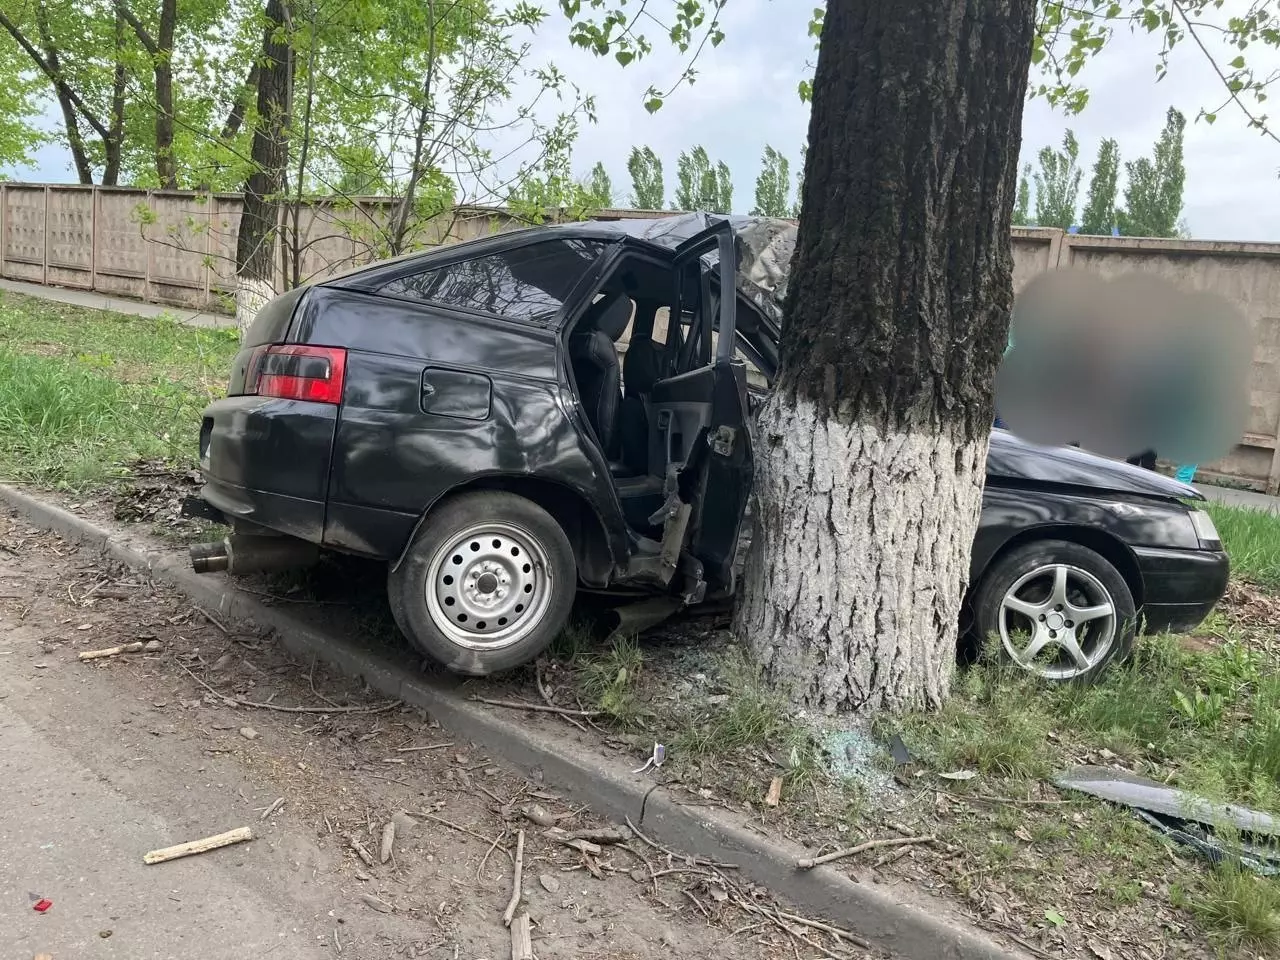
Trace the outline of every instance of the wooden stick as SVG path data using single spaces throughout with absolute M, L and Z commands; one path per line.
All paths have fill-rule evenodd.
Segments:
M 536 685 L 543 700 L 548 706 L 557 707 L 543 680 L 542 671 L 542 662 L 539 660 L 535 665 L 535 673 Z M 580 721 L 571 716 L 564 714 L 560 714 L 565 720 L 583 732 L 587 732 L 586 726 Z
M 400 700 L 374 707 L 335 706 L 282 706 L 269 703 L 251 701 L 228 695 L 217 690 L 196 675 L 182 663 L 177 665 L 199 684 L 216 697 L 243 707 L 268 710 L 287 713 L 317 713 L 321 714 L 344 713 L 363 714 L 387 712 L 400 706 Z
M 529 702 L 501 700 L 478 697 L 471 697 L 472 701 L 494 706 L 537 712 L 551 713 L 567 717 L 594 717 L 602 715 L 602 711 L 594 710 L 580 710 L 564 708 L 552 705 L 531 703 Z
M 454 746 L 456 742 L 447 742 L 420 746 L 410 746 L 397 748 L 398 752 L 415 752 L 432 751 L 450 748 Z
M 371 868 L 375 865 L 374 859 L 367 849 L 353 833 L 349 838 L 350 845 L 353 850 L 366 865 Z
M 384 825 L 381 837 L 380 853 L 379 857 L 381 864 L 386 864 L 390 859 L 395 839 L 396 830 L 394 821 L 389 821 Z
M 868 850 L 882 847 L 932 843 L 936 841 L 936 836 L 932 835 L 886 838 L 867 841 L 853 847 L 843 849 L 815 858 L 803 858 L 797 861 L 797 867 L 801 869 L 810 869 L 816 866 L 852 856 Z
M 135 641 L 122 645 L 90 651 L 83 651 L 78 654 L 78 660 L 82 662 L 117 656 L 125 653 L 140 652 L 144 650 L 144 641 Z
M 490 838 L 432 813 L 425 811 L 410 812 L 413 817 L 430 820 L 487 844 L 492 842 Z M 508 850 L 503 847 L 504 853 Z
M 511 927 L 514 914 L 522 896 L 522 878 L 525 835 L 524 829 L 520 829 L 518 833 L 513 878 L 513 888 L 511 896 L 503 915 L 504 926 Z M 525 926 L 525 936 L 528 937 L 527 929 L 528 923 L 527 914 L 522 914 Z M 513 930 L 513 944 L 515 935 Z
M 739 869 L 738 865 L 729 863 L 722 863 L 701 858 L 685 856 L 678 854 L 648 837 L 639 830 L 629 817 L 625 817 L 625 822 L 640 840 L 650 847 L 663 853 L 675 860 L 689 862 L 699 866 L 705 866 L 720 869 Z
M 772 807 L 777 807 L 780 801 L 783 784 L 783 777 L 774 777 L 771 782 L 764 801 L 767 806 Z
M 199 854 L 230 845 L 253 840 L 253 834 L 249 827 L 241 827 L 221 834 L 149 852 L 143 858 L 145 864 L 155 864 Z
M 261 814 L 260 819 L 264 821 L 270 817 L 274 813 L 285 803 L 285 797 L 279 797 Z
M 512 960 L 534 960 L 531 942 L 530 920 L 527 913 L 522 913 L 511 926 L 511 942 Z

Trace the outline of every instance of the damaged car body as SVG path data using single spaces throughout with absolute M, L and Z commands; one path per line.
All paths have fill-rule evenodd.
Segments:
M 732 597 L 746 544 L 754 459 L 750 422 L 778 367 L 781 309 L 795 228 L 784 221 L 690 215 L 647 221 L 589 222 L 519 230 L 374 264 L 282 295 L 261 310 L 235 359 L 226 397 L 205 410 L 200 437 L 201 497 L 189 510 L 230 525 L 227 539 L 191 549 L 196 570 L 238 573 L 302 565 L 331 550 L 387 561 L 389 602 L 398 625 L 418 650 L 459 673 L 483 675 L 531 661 L 563 627 L 578 589 L 670 600 L 672 609 Z M 964 617 L 977 631 L 998 634 L 1008 656 L 1055 679 L 1093 676 L 1128 647 L 1142 611 L 1150 628 L 1185 628 L 1202 620 L 1226 588 L 1227 560 L 1193 487 L 1078 451 L 1038 449 L 996 430 Z

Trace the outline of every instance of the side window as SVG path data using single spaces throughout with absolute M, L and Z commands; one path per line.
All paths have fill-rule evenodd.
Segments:
M 603 242 L 577 239 L 555 239 L 535 243 L 455 263 L 392 281 L 382 286 L 378 292 L 391 296 L 464 308 L 515 319 L 529 320 L 546 319 L 559 310 L 586 270 L 593 265 L 605 248 Z

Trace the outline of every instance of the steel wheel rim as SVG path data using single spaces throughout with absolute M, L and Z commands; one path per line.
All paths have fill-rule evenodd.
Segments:
M 541 622 L 549 606 L 555 584 L 545 550 L 534 535 L 520 526 L 504 522 L 485 522 L 469 526 L 455 535 L 431 557 L 425 582 L 425 598 L 431 619 L 450 641 L 469 650 L 498 650 L 514 645 L 530 634 Z
M 1059 562 L 1042 565 L 1017 579 L 1004 594 L 999 611 L 998 628 L 1002 645 L 1007 655 L 1023 668 L 1050 680 L 1069 680 L 1088 672 L 1105 658 L 1116 642 L 1118 624 L 1114 600 L 1097 576 L 1079 567 Z

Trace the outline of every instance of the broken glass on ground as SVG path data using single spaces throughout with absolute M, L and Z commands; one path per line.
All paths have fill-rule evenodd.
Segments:
M 1280 822 L 1268 814 L 1227 803 L 1220 803 L 1123 771 L 1098 766 L 1081 766 L 1060 774 L 1052 781 L 1060 788 L 1081 792 L 1131 809 L 1138 817 L 1174 842 L 1189 849 L 1213 863 L 1232 861 L 1262 876 L 1280 876 Z M 1218 831 L 1236 835 L 1228 837 L 1219 836 Z

